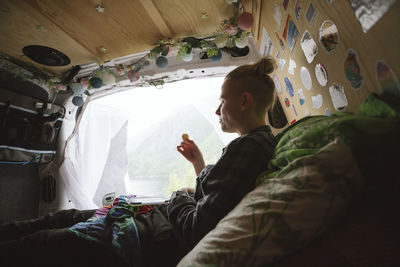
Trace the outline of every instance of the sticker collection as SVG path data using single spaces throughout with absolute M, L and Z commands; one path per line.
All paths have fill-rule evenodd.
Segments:
M 260 49 L 260 55 L 273 55 L 274 43 L 278 44 L 276 53 L 274 54 L 282 74 L 273 75 L 276 91 L 282 97 L 286 112 L 290 112 L 296 118 L 300 116 L 310 116 L 310 106 L 318 115 L 322 112 L 327 116 L 331 116 L 333 112 L 346 110 L 349 104 L 346 94 L 350 88 L 357 92 L 364 86 L 364 75 L 359 56 L 354 48 L 350 48 L 343 56 L 343 79 L 337 79 L 337 76 L 328 77 L 328 71 L 326 66 L 333 66 L 327 62 L 319 62 L 318 57 L 319 50 L 318 45 L 328 55 L 334 53 L 335 57 L 339 56 L 336 47 L 340 45 L 339 30 L 334 21 L 328 18 L 324 18 L 322 13 L 319 13 L 317 9 L 321 6 L 321 2 L 312 1 L 308 2 L 301 0 L 275 0 L 273 11 L 273 17 L 276 23 L 271 36 L 265 27 L 262 28 L 262 38 Z M 350 6 L 361 25 L 362 30 L 365 34 L 389 9 L 395 0 L 382 1 L 364 0 L 347 0 Z M 377 60 L 376 65 L 376 78 L 383 94 L 400 96 L 400 83 L 390 66 L 384 60 Z M 306 64 L 295 61 L 298 53 L 295 49 L 301 49 L 307 62 Z M 333 6 L 337 3 L 332 0 L 325 0 L 325 4 Z M 298 74 L 302 84 L 301 89 L 295 82 Z M 330 101 L 326 101 L 324 107 L 324 98 L 330 96 Z M 297 25 L 307 28 L 301 32 Z M 300 48 L 296 48 L 296 44 L 299 37 L 299 44 Z M 326 106 L 332 104 L 333 109 Z M 334 80 L 341 81 L 341 85 Z M 313 91 L 313 78 L 315 82 Z M 294 123 L 296 119 L 289 123 Z M 281 89 L 283 85 L 285 90 Z

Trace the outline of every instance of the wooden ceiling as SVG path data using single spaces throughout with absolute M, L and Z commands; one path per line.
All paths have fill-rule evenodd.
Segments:
M 0 0 L 0 52 L 59 74 L 69 70 L 72 66 L 94 62 L 101 63 L 116 58 L 148 50 L 154 47 L 160 39 L 171 37 L 200 36 L 206 36 L 212 34 L 222 20 L 233 16 L 234 8 L 224 0 L 17 0 Z M 47 46 L 61 51 L 71 59 L 71 64 L 61 67 L 48 67 L 35 63 L 23 55 L 22 48 L 28 45 L 38 45 Z M 99 5 L 104 8 L 104 13 L 100 12 L 95 8 Z M 203 11 L 209 16 L 205 19 L 201 18 Z

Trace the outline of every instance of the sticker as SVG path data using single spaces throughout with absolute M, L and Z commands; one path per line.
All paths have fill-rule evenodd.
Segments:
M 287 107 L 289 107 L 290 106 L 290 102 L 288 98 L 285 98 L 284 100 L 286 108 Z
M 396 0 L 348 0 L 355 14 L 361 25 L 363 32 L 366 33 L 389 9 Z
M 297 93 L 299 100 L 300 106 L 303 106 L 305 103 L 305 97 L 302 89 L 298 89 L 297 92 Z
M 297 20 L 298 20 L 301 14 L 301 11 L 302 9 L 300 5 L 300 0 L 297 0 L 295 6 L 295 16 Z
M 333 83 L 332 86 L 329 87 L 329 90 L 334 108 L 337 110 L 343 110 L 347 107 L 348 103 L 344 90 L 343 86 Z
M 290 73 L 288 74 L 294 75 L 294 69 L 295 69 L 297 65 L 296 65 L 295 61 L 290 58 L 288 72 Z
M 287 9 L 287 8 L 289 0 L 283 0 L 282 3 L 283 6 L 286 11 Z
M 310 26 L 311 26 L 316 15 L 316 13 L 317 13 L 315 8 L 311 2 L 310 3 L 305 16 L 307 21 Z
M 292 105 L 296 118 L 298 116 L 297 112 L 295 108 L 295 106 L 293 103 Z
M 268 33 L 264 26 L 263 28 L 262 37 L 262 39 L 260 45 L 260 53 L 263 57 L 267 56 L 271 56 L 273 51 L 274 45 L 271 38 Z
M 281 55 L 280 56 L 280 51 L 279 49 L 276 55 L 276 58 L 280 59 Z
M 326 108 L 325 111 L 325 115 L 328 116 L 332 116 L 332 113 L 329 108 Z
M 320 85 L 325 86 L 327 84 L 328 76 L 327 72 L 325 68 L 322 64 L 318 63 L 315 67 L 315 73 L 317 80 L 318 81 Z
M 377 77 L 378 80 L 382 90 L 382 93 L 385 94 L 391 95 L 400 96 L 400 87 L 399 82 L 393 71 L 391 69 L 384 61 L 378 61 L 376 65 Z
M 285 28 L 284 29 L 283 34 L 283 38 L 286 40 L 289 47 L 290 51 L 292 51 L 299 35 L 299 32 L 290 15 L 288 15 Z
M 282 15 L 281 16 L 280 6 L 276 4 L 275 3 L 274 10 L 274 19 L 278 25 L 279 26 L 281 25 Z
M 276 90 L 280 95 L 282 93 L 282 89 L 281 84 L 277 76 L 274 74 L 273 77 L 274 82 Z
M 280 59 L 280 66 L 283 71 L 283 69 L 286 63 L 286 60 L 284 59 Z
M 284 44 L 282 40 L 279 36 L 277 32 L 275 32 L 275 35 L 278 40 L 278 42 L 282 50 L 286 49 L 285 48 Z
M 311 63 L 317 54 L 318 50 L 316 42 L 314 40 L 308 31 L 305 31 L 301 40 L 301 47 L 303 51 L 308 63 Z
M 311 116 L 310 112 L 306 109 L 304 112 L 304 116 Z
M 295 96 L 294 95 L 294 91 L 293 86 L 290 80 L 286 75 L 284 79 L 285 83 L 285 87 L 287 92 L 290 96 L 291 97 Z
M 327 52 L 329 52 L 333 50 L 337 45 L 339 41 L 338 31 L 336 25 L 331 21 L 327 20 L 322 23 L 322 24 L 319 31 L 319 39 L 321 43 Z
M 315 95 L 317 96 L 312 96 L 312 100 L 313 106 L 314 109 L 318 109 L 322 106 L 323 100 L 322 95 L 320 94 Z
M 301 69 L 300 73 L 301 75 L 301 80 L 306 90 L 311 90 L 312 86 L 312 82 L 310 74 L 307 68 L 303 66 Z
M 350 49 L 347 53 L 346 59 L 344 63 L 344 69 L 347 80 L 350 81 L 351 85 L 354 89 L 357 89 L 361 87 L 363 83 L 363 79 L 357 59 L 357 55 L 354 51 Z

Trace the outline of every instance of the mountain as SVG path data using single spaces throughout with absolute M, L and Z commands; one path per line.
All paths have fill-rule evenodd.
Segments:
M 130 179 L 156 179 L 159 177 L 167 178 L 173 176 L 181 177 L 186 176 L 190 173 L 194 174 L 192 165 L 181 155 L 176 150 L 176 146 L 180 144 L 182 133 L 188 133 L 191 139 L 195 141 L 203 153 L 206 163 L 215 163 L 221 154 L 222 149 L 224 145 L 212 126 L 202 114 L 195 108 L 191 106 L 185 106 L 177 110 L 157 124 L 152 126 L 144 133 L 134 138 L 129 140 L 130 147 L 128 149 L 128 168 Z

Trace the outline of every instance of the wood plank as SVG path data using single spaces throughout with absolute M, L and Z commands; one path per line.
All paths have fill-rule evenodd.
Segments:
M 167 24 L 166 24 L 157 8 L 154 4 L 152 0 L 140 0 L 141 3 L 149 15 L 149 16 L 157 27 L 164 37 L 172 37 L 172 33 Z
M 32 64 L 37 67 L 57 73 L 59 75 L 70 69 L 73 64 L 79 64 L 97 61 L 96 57 L 92 53 L 69 36 L 54 24 L 34 9 L 31 5 L 24 1 L 19 1 L 5 0 L 0 2 L 0 51 L 5 54 Z M 23 55 L 22 48 L 28 45 L 41 45 L 51 47 L 60 51 L 67 55 L 73 61 L 70 65 L 62 67 L 50 67 L 35 63 L 31 60 Z M 39 25 L 43 26 L 42 30 L 37 30 Z
M 115 1 L 107 0 L 101 1 L 104 8 L 104 13 L 99 13 L 96 9 L 96 4 L 87 1 L 49 0 L 37 0 L 38 6 L 40 13 L 57 25 L 70 36 L 78 42 L 101 58 L 103 62 L 115 58 L 143 51 L 152 47 L 163 36 L 158 29 L 141 4 L 139 0 L 119 0 L 117 5 Z M 106 48 L 105 52 L 100 49 L 102 47 Z
M 171 0 L 167 1 L 163 0 L 152 0 L 166 23 L 176 36 L 183 37 L 190 36 L 194 36 L 198 37 L 211 35 L 218 27 L 223 20 L 233 17 L 234 11 L 233 7 L 226 2 L 226 0 L 184 0 L 186 1 L 178 0 Z M 201 15 L 204 11 L 209 17 L 206 19 L 201 19 Z

